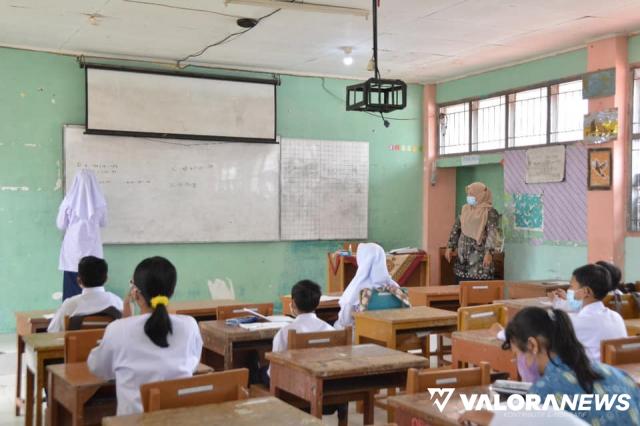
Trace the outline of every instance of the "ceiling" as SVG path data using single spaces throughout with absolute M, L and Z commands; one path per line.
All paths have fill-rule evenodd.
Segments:
M 411 82 L 435 82 L 451 79 L 585 45 L 590 40 L 613 34 L 626 34 L 640 30 L 640 0 L 381 0 L 379 23 L 380 70 L 384 77 L 404 79 Z M 234 5 L 225 6 L 223 0 L 0 0 L 0 45 L 65 52 L 174 61 L 196 52 L 240 29 L 235 22 L 238 17 L 260 18 L 275 9 Z M 282 10 L 260 22 L 255 28 L 225 44 L 211 48 L 187 63 L 304 74 L 359 78 L 371 76 L 365 67 L 371 55 L 372 34 L 371 20 L 353 16 Z M 371 8 L 370 0 L 313 0 L 317 3 L 363 8 Z M 342 64 L 343 46 L 353 47 L 354 64 L 348 67 Z

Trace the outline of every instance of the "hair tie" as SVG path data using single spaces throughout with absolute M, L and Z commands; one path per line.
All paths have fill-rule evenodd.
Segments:
M 154 310 L 158 305 L 162 305 L 167 306 L 169 302 L 169 298 L 165 296 L 160 295 L 154 297 L 150 299 L 151 306 Z

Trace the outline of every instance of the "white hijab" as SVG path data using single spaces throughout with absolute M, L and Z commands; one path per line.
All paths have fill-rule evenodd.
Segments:
M 107 204 L 104 196 L 101 191 L 95 175 L 92 171 L 84 169 L 77 173 L 74 179 L 71 189 L 66 195 L 59 209 L 70 212 L 71 216 L 83 221 L 91 221 L 100 218 L 107 208 Z
M 382 247 L 374 243 L 362 243 L 358 245 L 356 258 L 358 267 L 356 274 L 345 290 L 339 301 L 340 307 L 352 306 L 358 303 L 360 292 L 364 289 L 381 287 L 385 285 L 399 286 L 392 278 L 388 271 L 386 263 L 386 255 Z

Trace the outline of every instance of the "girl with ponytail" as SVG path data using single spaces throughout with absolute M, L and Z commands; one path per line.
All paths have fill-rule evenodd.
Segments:
M 177 276 L 175 267 L 164 257 L 151 257 L 140 262 L 134 271 L 130 293 L 125 302 L 126 307 L 129 300 L 133 300 L 140 309 L 140 315 L 127 317 L 109 324 L 100 345 L 91 352 L 87 362 L 92 373 L 104 379 L 110 380 L 115 379 L 118 404 L 117 414 L 122 415 L 143 412 L 140 396 L 140 386 L 145 383 L 169 380 L 191 376 L 198 365 L 202 350 L 202 341 L 197 323 L 192 317 L 179 315 L 170 315 L 167 308 L 176 286 Z
M 565 408 L 589 423 L 600 425 L 638 424 L 640 417 L 640 393 L 631 378 L 623 372 L 613 367 L 589 359 L 582 344 L 576 337 L 571 320 L 565 312 L 557 309 L 547 310 L 536 307 L 530 307 L 519 311 L 506 328 L 503 349 L 510 349 L 516 354 L 518 370 L 523 381 L 533 382 L 529 392 L 540 396 L 543 403 L 547 395 L 555 395 L 556 399 L 567 394 L 569 399 L 578 394 L 614 395 L 629 394 L 627 411 L 615 407 L 610 410 L 597 410 L 594 402 L 590 411 L 571 410 L 569 406 Z

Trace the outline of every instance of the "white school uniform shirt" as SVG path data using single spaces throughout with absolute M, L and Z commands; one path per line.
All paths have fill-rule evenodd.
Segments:
M 585 306 L 577 313 L 569 313 L 577 338 L 584 346 L 589 358 L 594 361 L 601 361 L 600 342 L 604 340 L 622 338 L 627 337 L 627 333 L 623 318 L 616 312 L 606 307 L 601 300 Z
M 87 361 L 90 372 L 106 380 L 116 379 L 117 415 L 123 415 L 143 412 L 139 386 L 146 383 L 170 380 L 192 376 L 199 363 L 202 350 L 202 341 L 198 325 L 193 317 L 178 315 L 170 315 L 173 332 L 168 335 L 169 346 L 165 348 L 155 345 L 144 332 L 144 324 L 151 314 L 145 314 L 113 321 L 107 328 L 99 346 L 93 349 Z
M 72 297 L 65 300 L 55 314 L 47 329 L 48 332 L 59 332 L 64 331 L 64 322 L 65 316 L 87 315 L 100 312 L 112 306 L 120 311 L 123 311 L 123 302 L 120 297 L 110 292 L 107 292 L 103 286 L 98 287 L 83 288 L 81 294 Z
M 324 321 L 318 318 L 315 313 L 304 313 L 297 316 L 294 321 L 279 330 L 273 339 L 272 352 L 282 352 L 287 350 L 288 346 L 288 334 L 289 330 L 296 330 L 296 332 L 305 333 L 313 332 L 334 331 L 333 327 Z M 268 371 L 270 374 L 270 367 Z
M 103 259 L 103 251 L 100 228 L 106 226 L 107 206 L 106 201 L 100 189 L 95 175 L 90 170 L 81 170 L 76 176 L 72 186 L 60 205 L 56 222 L 58 228 L 65 233 L 59 257 L 59 270 L 77 272 L 79 260 L 83 257 L 91 255 Z

